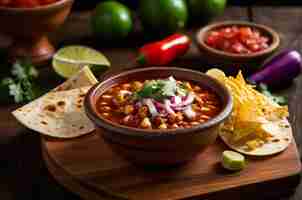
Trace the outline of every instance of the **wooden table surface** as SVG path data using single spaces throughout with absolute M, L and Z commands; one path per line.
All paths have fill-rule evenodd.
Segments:
M 38 134 L 29 131 L 24 128 L 13 119 L 9 112 L 18 106 L 14 105 L 7 106 L 1 105 L 0 110 L 0 200 L 27 199 L 41 199 L 46 200 L 61 199 L 76 200 L 80 198 L 61 187 L 51 176 L 48 172 L 42 159 L 40 145 L 40 138 Z M 302 28 L 301 24 L 302 16 L 302 7 L 253 7 L 249 15 L 245 7 L 230 7 L 226 10 L 225 15 L 216 20 L 251 20 L 257 23 L 265 24 L 274 28 L 280 33 L 282 41 L 282 48 L 288 48 L 295 49 L 301 52 L 302 42 Z M 92 46 L 102 51 L 111 61 L 114 68 L 121 68 L 125 67 L 135 52 L 137 46 L 141 42 L 126 42 L 118 47 L 107 47 L 105 48 L 103 44 L 92 39 L 89 29 L 89 20 L 90 12 L 82 12 L 72 14 L 63 27 L 51 36 L 52 40 L 59 46 L 70 44 L 84 44 Z M 300 76 L 291 87 L 281 92 L 289 97 L 290 121 L 293 127 L 294 135 L 301 155 L 302 151 L 302 134 L 301 130 L 302 126 L 302 76 Z M 182 59 L 170 65 L 179 66 L 191 66 L 202 69 L 203 63 L 199 56 L 196 46 L 193 46 L 189 53 Z M 41 77 L 49 86 L 54 85 L 60 81 L 51 71 L 49 67 L 44 67 L 41 71 Z M 300 184 L 295 191 L 279 197 L 273 197 L 270 199 L 279 200 L 298 200 L 302 199 L 302 184 Z M 260 199 L 259 194 L 255 194 L 255 197 L 248 197 L 241 194 L 246 199 Z

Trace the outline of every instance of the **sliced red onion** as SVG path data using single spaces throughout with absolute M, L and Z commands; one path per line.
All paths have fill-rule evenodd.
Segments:
M 134 106 L 137 111 L 142 105 L 143 104 L 139 101 L 137 101 Z
M 155 100 L 154 103 L 154 104 L 158 111 L 159 110 L 164 109 L 164 105 L 159 102 Z
M 172 96 L 171 99 L 171 106 L 176 107 L 174 106 L 179 106 L 182 102 L 182 98 L 179 96 Z
M 164 106 L 166 111 L 170 114 L 175 114 L 174 110 L 170 107 L 171 102 L 169 101 L 171 100 L 165 99 L 164 102 Z
M 173 110 L 178 111 L 182 111 L 186 109 L 188 107 L 186 106 L 179 106 L 175 107 L 172 107 Z
M 160 114 L 160 115 L 164 117 L 165 116 L 168 114 L 165 108 L 165 106 L 161 103 L 157 101 L 154 101 L 154 104 L 157 110 Z
M 192 104 L 195 98 L 195 94 L 192 92 L 190 92 L 186 97 L 182 103 L 183 106 L 188 106 L 186 105 Z
M 187 108 L 183 111 L 185 116 L 189 119 L 191 119 L 195 118 L 196 114 L 193 110 L 191 105 L 187 107 L 185 107 Z
M 149 99 L 145 99 L 144 98 L 143 103 L 148 107 L 149 111 L 150 112 L 152 117 L 155 117 L 159 114 L 154 104 L 151 99 L 147 98 Z
M 179 111 L 186 109 L 187 106 L 192 104 L 195 98 L 195 96 L 193 92 L 190 92 L 183 100 L 180 104 L 171 104 L 171 106 L 174 110 Z M 182 98 L 180 97 L 179 97 L 180 99 Z

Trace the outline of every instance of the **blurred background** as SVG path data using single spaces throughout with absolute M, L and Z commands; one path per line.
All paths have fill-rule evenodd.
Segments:
M 228 0 L 228 3 L 231 5 L 240 5 L 244 6 L 249 5 L 286 5 L 302 5 L 302 1 L 300 0 L 260 0 L 262 1 L 256 0 Z M 88 0 L 90 1 L 84 0 L 76 0 L 75 7 L 75 9 L 87 9 L 92 8 L 98 3 L 102 1 L 103 0 Z M 132 8 L 136 8 L 138 4 L 139 0 L 119 0 Z

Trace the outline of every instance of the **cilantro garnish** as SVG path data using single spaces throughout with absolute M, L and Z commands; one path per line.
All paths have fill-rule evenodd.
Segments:
M 170 77 L 167 79 L 153 80 L 148 82 L 144 84 L 143 89 L 138 92 L 135 95 L 136 97 L 141 98 L 153 98 L 158 100 L 162 100 L 168 97 L 174 96 L 178 94 L 182 96 L 184 96 L 187 94 L 187 90 L 185 86 L 181 84 L 178 84 L 176 80 L 172 77 Z
M 16 61 L 13 65 L 9 76 L 2 79 L 0 83 L 1 87 L 2 98 L 4 96 L 13 97 L 14 102 L 17 103 L 25 103 L 30 101 L 34 99 L 39 95 L 37 91 L 35 90 L 36 86 L 34 84 L 34 80 L 38 75 L 38 73 L 34 66 L 29 62 L 27 61 Z M 1 100 L 5 99 L 6 100 L 8 100 L 7 99 L 3 98 Z
M 260 85 L 259 83 L 259 91 L 266 96 L 276 103 L 280 105 L 287 105 L 288 101 L 287 97 L 283 96 L 279 96 L 271 93 L 268 88 L 267 85 L 261 83 Z

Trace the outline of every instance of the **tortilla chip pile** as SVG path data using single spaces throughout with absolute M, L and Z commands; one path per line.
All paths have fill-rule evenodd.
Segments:
M 289 134 L 291 131 L 290 126 L 286 118 L 289 116 L 288 110 L 288 106 L 280 106 L 267 97 L 255 90 L 253 85 L 247 84 L 240 71 L 236 77 L 227 77 L 221 70 L 215 69 L 211 69 L 206 73 L 209 75 L 223 83 L 231 93 L 233 100 L 233 111 L 229 119 L 225 122 L 221 128 L 221 135 L 226 136 L 227 143 L 230 143 L 232 147 L 239 151 L 238 148 L 244 153 L 254 154 L 252 151 L 270 154 L 273 152 L 279 151 L 288 145 L 290 140 Z M 269 148 L 265 148 L 270 143 Z M 263 152 L 260 151 L 262 147 Z

